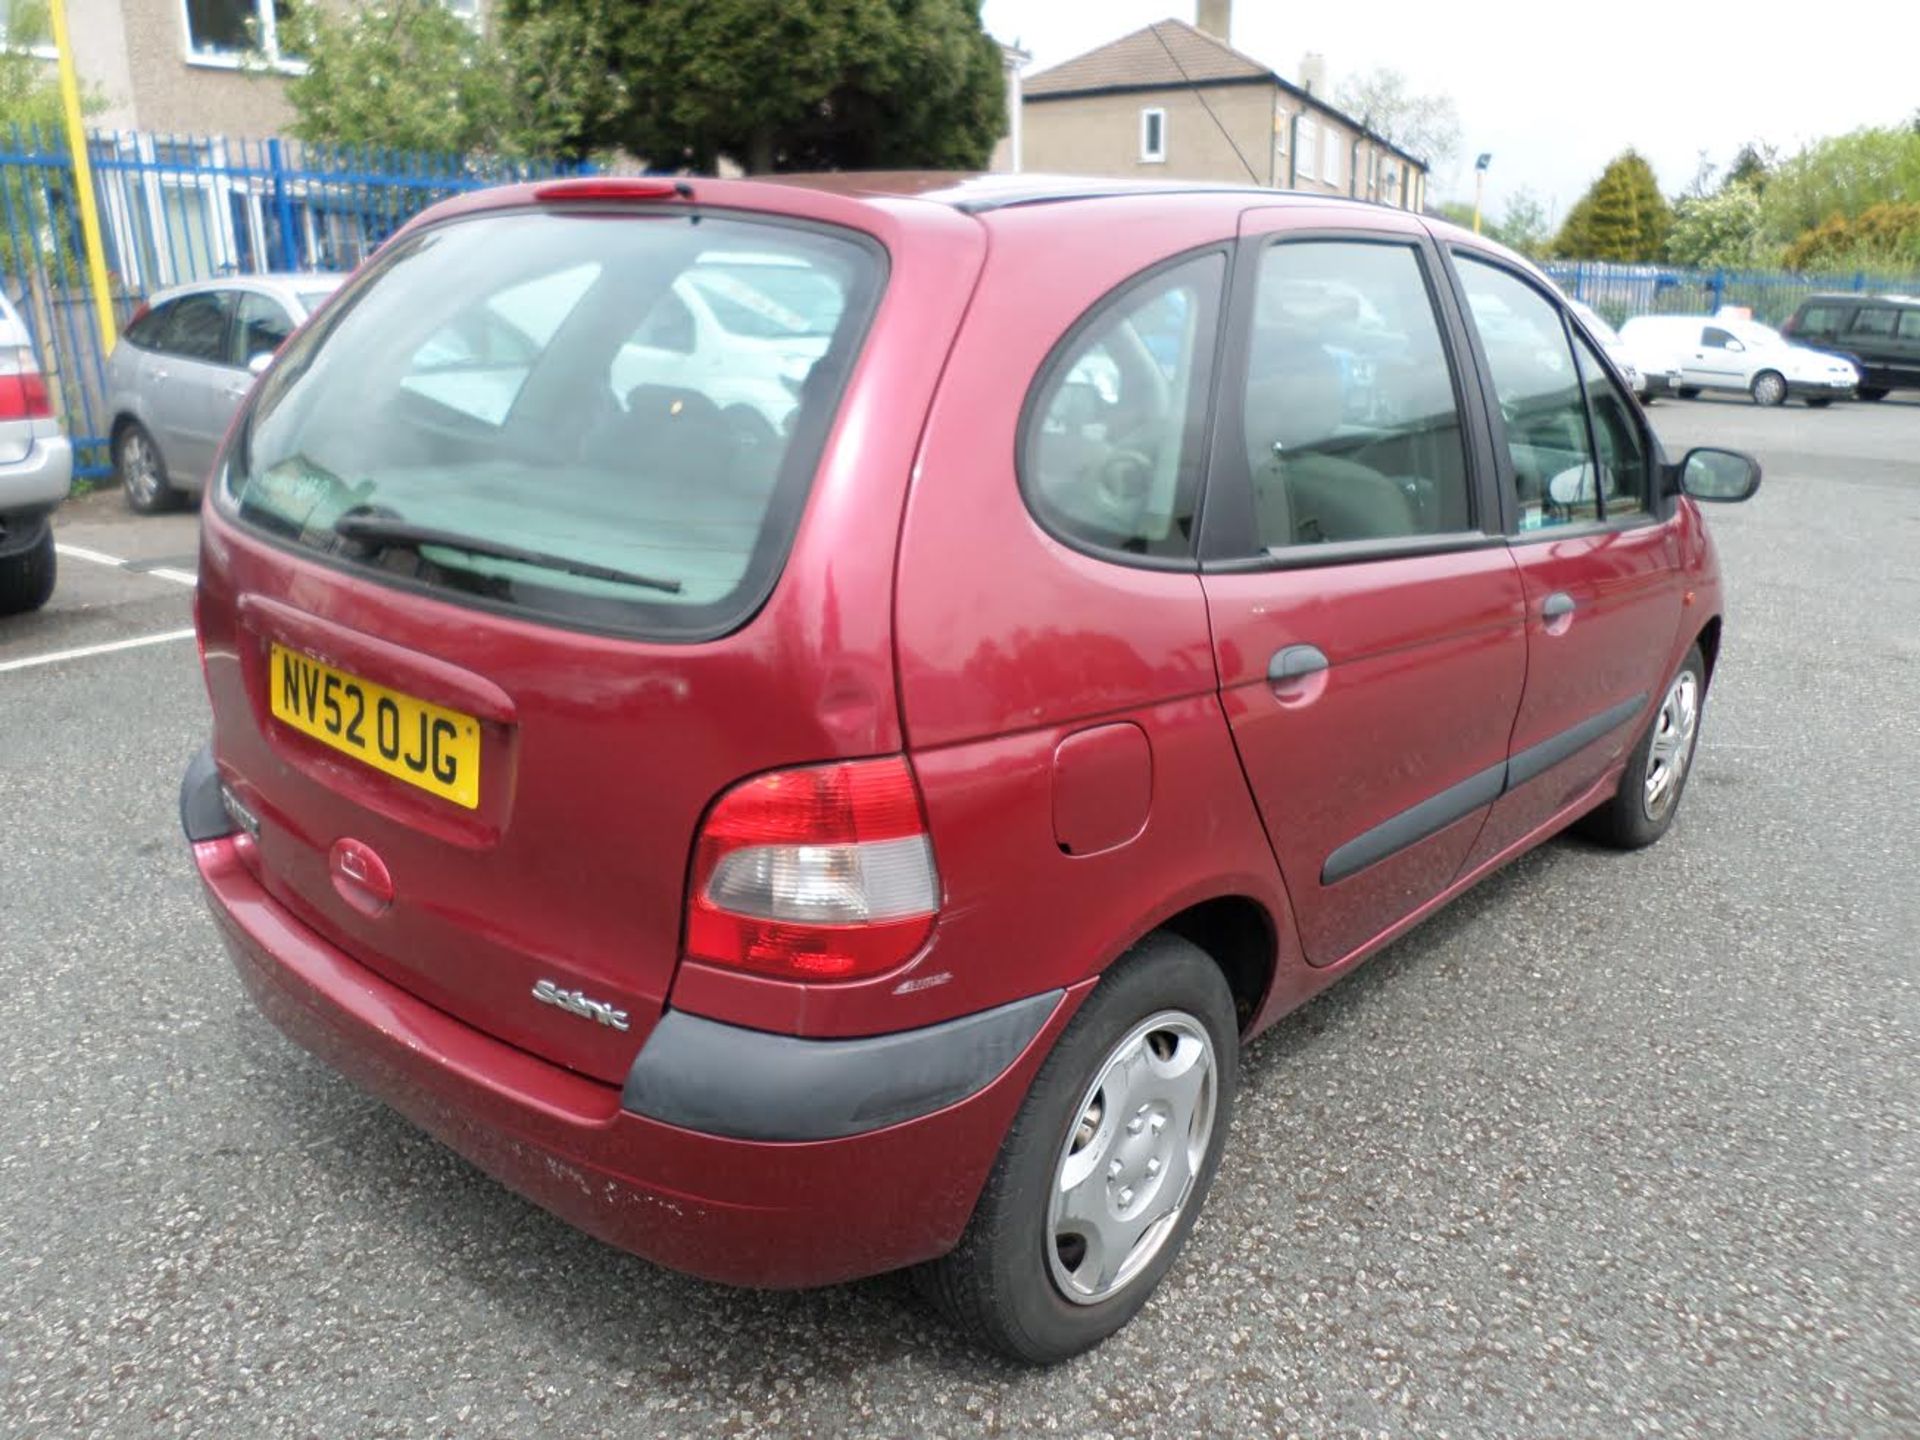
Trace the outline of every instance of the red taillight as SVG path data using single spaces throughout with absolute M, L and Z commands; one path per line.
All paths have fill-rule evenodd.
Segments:
M 579 201 L 623 201 L 670 198 L 678 194 L 691 195 L 691 186 L 671 179 L 640 177 L 595 177 L 554 181 L 538 186 L 533 192 L 535 200 L 544 203 Z
M 690 958 L 793 980 L 848 980 L 876 974 L 900 965 L 917 953 L 931 932 L 939 900 L 938 877 L 915 782 L 904 757 L 786 770 L 749 780 L 723 795 L 709 814 L 696 843 L 687 945 Z
M 48 389 L 31 350 L 22 349 L 0 350 L 0 421 L 42 418 L 50 418 L 53 413 Z

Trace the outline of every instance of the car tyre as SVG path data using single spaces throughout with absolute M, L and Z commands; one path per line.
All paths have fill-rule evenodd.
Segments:
M 116 435 L 113 445 L 115 473 L 130 509 L 141 514 L 158 514 L 178 508 L 184 497 L 171 485 L 160 450 L 149 433 L 136 421 L 129 421 Z
M 1220 969 L 1202 949 L 1172 934 L 1154 934 L 1115 964 L 1066 1026 L 1038 1074 L 1009 1131 L 957 1249 L 915 1272 L 919 1289 L 976 1343 L 1031 1364 L 1056 1363 L 1093 1347 L 1132 1320 L 1176 1259 L 1204 1202 L 1230 1128 L 1238 1071 L 1238 1029 L 1233 998 Z
M 1885 399 L 1890 392 L 1888 388 L 1875 386 L 1862 386 L 1857 388 L 1856 393 L 1857 398 L 1867 401 L 1877 402 Z
M 38 610 L 46 604 L 54 591 L 57 573 L 57 558 L 52 527 L 47 523 L 36 543 L 26 550 L 0 560 L 0 615 L 13 615 Z
M 1755 376 L 1750 386 L 1750 394 L 1756 404 L 1765 407 L 1776 407 L 1784 403 L 1789 392 L 1785 379 L 1777 371 L 1764 370 Z
M 1689 400 L 1697 398 L 1701 392 L 1699 387 L 1691 386 L 1680 386 L 1674 391 L 1678 398 Z
M 1660 839 L 1673 822 L 1692 768 L 1706 693 L 1706 672 L 1701 650 L 1693 645 L 1663 694 L 1662 701 L 1633 752 L 1614 796 L 1579 822 L 1579 830 L 1592 840 L 1620 849 L 1640 849 Z

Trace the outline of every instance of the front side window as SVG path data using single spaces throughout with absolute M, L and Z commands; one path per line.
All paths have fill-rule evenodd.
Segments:
M 394 246 L 291 341 L 235 441 L 220 496 L 241 522 L 356 571 L 452 598 L 580 626 L 671 638 L 720 633 L 751 615 L 778 573 L 884 277 L 881 257 L 868 243 L 822 229 L 696 212 L 639 215 L 538 210 L 478 216 L 429 228 Z M 742 276 L 803 270 L 836 296 L 831 329 L 772 338 L 701 326 L 692 354 L 666 352 L 644 343 L 707 266 L 728 270 L 743 288 L 739 303 L 777 316 L 789 307 Z
M 1140 157 L 1143 162 L 1163 162 L 1166 158 L 1166 111 L 1159 108 L 1149 108 L 1141 112 L 1141 128 Z
M 1242 416 L 1257 545 L 1265 549 L 1464 532 L 1472 525 L 1465 446 L 1450 365 L 1418 253 L 1406 245 L 1335 241 L 1274 244 L 1261 256 Z
M 186 295 L 170 305 L 165 326 L 158 334 L 155 348 L 181 358 L 218 364 L 225 363 L 230 296 L 217 292 Z
M 1582 383 L 1585 387 L 1597 456 L 1597 484 L 1600 519 L 1613 520 L 1648 512 L 1652 476 L 1647 445 L 1635 417 L 1635 405 L 1615 382 L 1597 352 L 1584 336 L 1575 334 L 1575 348 Z
M 1508 271 L 1456 251 L 1462 283 L 1502 413 L 1520 531 L 1526 532 L 1600 520 L 1584 395 L 1560 310 L 1546 297 Z
M 1225 257 L 1206 254 L 1151 275 L 1098 305 L 1046 364 L 1023 421 L 1020 474 L 1029 507 L 1046 527 L 1070 542 L 1124 554 L 1176 558 L 1191 556 L 1203 419 Z
M 241 292 L 237 300 L 227 359 L 231 366 L 247 367 L 257 356 L 274 354 L 292 333 L 293 324 L 285 309 L 271 297 L 252 292 Z
M 1731 351 L 1742 351 L 1746 346 L 1728 330 L 1710 326 L 1704 328 L 1702 335 L 1702 348 L 1714 348 Z

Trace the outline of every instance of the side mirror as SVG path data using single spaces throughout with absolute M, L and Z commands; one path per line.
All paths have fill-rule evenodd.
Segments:
M 1763 472 L 1758 461 L 1742 453 L 1718 448 L 1696 448 L 1686 454 L 1679 467 L 1679 490 L 1699 502 L 1734 503 L 1750 499 L 1759 488 Z
M 1735 353 L 1744 353 L 1746 349 L 1745 344 L 1737 339 L 1729 339 L 1725 344 L 1725 349 L 1730 352 Z
M 264 351 L 254 354 L 249 360 L 247 368 L 252 375 L 257 376 L 264 372 L 271 364 L 275 353 L 268 351 Z

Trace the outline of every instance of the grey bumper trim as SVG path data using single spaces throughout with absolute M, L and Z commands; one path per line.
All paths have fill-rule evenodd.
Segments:
M 209 744 L 203 747 L 191 760 L 182 779 L 179 802 L 182 827 L 189 841 L 196 842 L 215 839 L 233 833 L 236 827 L 223 802 L 219 773 Z
M 1000 1075 L 1037 1035 L 1065 994 L 1055 990 L 923 1029 L 852 1039 L 805 1039 L 742 1028 L 670 1009 L 655 1026 L 626 1078 L 622 1107 L 638 1115 L 709 1134 L 760 1141 L 812 1141 L 850 1136 L 921 1116 L 974 1094 Z

